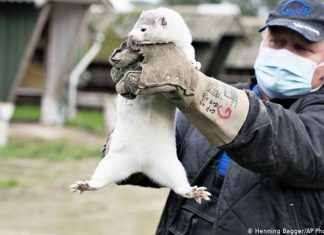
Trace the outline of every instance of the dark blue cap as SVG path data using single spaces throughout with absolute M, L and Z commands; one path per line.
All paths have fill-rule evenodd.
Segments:
M 289 28 L 297 32 L 302 35 L 306 40 L 313 42 L 318 42 L 324 39 L 324 2 L 321 0 L 282 0 L 276 9 L 270 13 L 266 22 L 259 30 L 260 32 L 268 27 L 273 26 L 280 26 Z

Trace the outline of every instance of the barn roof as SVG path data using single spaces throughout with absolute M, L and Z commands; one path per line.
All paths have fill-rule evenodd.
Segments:
M 261 34 L 257 31 L 266 19 L 254 18 L 242 18 L 242 23 L 244 27 L 245 31 L 245 35 L 244 39 L 237 42 L 232 49 L 228 57 L 226 62 L 226 66 L 232 68 L 239 68 L 246 69 L 253 68 L 254 63 L 257 56 L 260 44 L 261 38 Z

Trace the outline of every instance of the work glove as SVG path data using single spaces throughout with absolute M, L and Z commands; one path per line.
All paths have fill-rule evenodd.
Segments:
M 126 44 L 122 44 L 120 48 L 116 49 L 110 57 L 110 62 L 113 67 L 111 74 L 113 79 L 116 84 L 116 89 L 119 94 L 129 99 L 134 99 L 138 95 L 147 95 L 162 94 L 179 108 L 180 110 L 189 120 L 206 138 L 213 146 L 221 146 L 230 143 L 235 138 L 245 121 L 249 110 L 249 100 L 246 92 L 233 87 L 213 78 L 211 78 L 196 70 L 189 60 L 185 57 L 182 51 L 172 43 L 167 44 L 141 45 L 135 49 L 127 48 Z

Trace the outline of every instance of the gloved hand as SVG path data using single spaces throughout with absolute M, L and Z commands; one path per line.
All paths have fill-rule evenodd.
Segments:
M 127 98 L 134 98 L 138 95 L 158 94 L 162 94 L 177 106 L 193 125 L 197 127 L 210 143 L 215 146 L 220 146 L 230 143 L 235 137 L 244 123 L 248 113 L 249 107 L 249 101 L 246 92 L 235 88 L 213 78 L 208 77 L 196 70 L 191 63 L 184 55 L 181 50 L 171 43 L 166 44 L 146 45 L 138 46 L 137 50 L 128 49 L 125 44 L 114 51 L 110 58 L 110 62 L 113 67 L 111 76 L 116 83 L 116 89 L 118 93 Z
M 193 97 L 194 83 L 197 79 L 187 79 L 187 77 L 197 76 L 196 71 L 189 61 L 183 56 L 181 51 L 173 44 L 161 44 L 157 47 L 150 45 L 141 46 L 136 50 L 134 50 L 127 48 L 126 43 L 123 43 L 120 48 L 116 49 L 111 56 L 109 61 L 113 67 L 111 73 L 112 78 L 116 84 L 116 89 L 119 94 L 129 99 L 133 99 L 138 95 L 163 93 L 172 96 L 172 94 L 183 93 L 184 97 L 181 98 L 187 101 L 185 103 L 190 103 Z M 157 70 L 155 69 L 159 64 L 164 65 L 169 64 L 166 71 Z M 177 67 L 183 67 L 183 70 L 177 70 Z M 170 54 L 168 56 L 164 56 L 166 52 Z M 169 75 L 168 71 L 173 71 L 173 73 Z
M 113 80 L 116 84 L 116 90 L 119 94 L 128 99 L 133 99 L 137 96 L 135 95 L 140 77 L 141 71 L 140 61 L 144 58 L 136 51 L 126 48 L 127 43 L 123 43 L 120 47 L 115 50 L 109 59 L 110 63 L 113 67 L 111 71 L 111 76 Z

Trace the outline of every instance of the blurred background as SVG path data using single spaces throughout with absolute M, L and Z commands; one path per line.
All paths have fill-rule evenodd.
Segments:
M 116 94 L 110 75 L 109 54 L 127 38 L 127 34 L 133 26 L 142 10 L 163 6 L 173 8 L 183 16 L 191 31 L 197 59 L 202 65 L 201 70 L 206 74 L 229 83 L 245 82 L 253 76 L 253 65 L 259 46 L 260 36 L 257 31 L 265 19 L 269 10 L 277 4 L 278 0 L 194 0 L 188 1 L 178 0 L 32 0 L 0 0 L 0 209 L 0 235 L 48 235 L 97 234 L 145 235 L 154 234 L 169 189 L 151 189 L 132 186 L 119 186 L 111 185 L 98 192 L 85 193 L 81 195 L 69 193 L 68 186 L 76 180 L 89 178 L 101 157 L 101 147 L 107 135 L 114 127 L 116 106 Z

